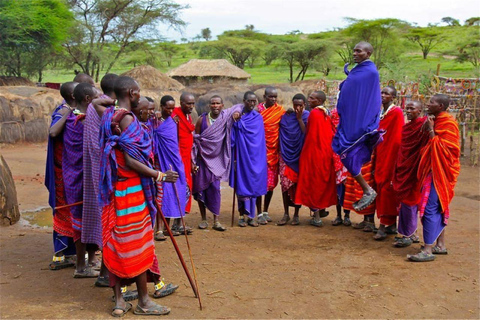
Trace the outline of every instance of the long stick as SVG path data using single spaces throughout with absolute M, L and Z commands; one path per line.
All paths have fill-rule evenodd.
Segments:
M 234 183 L 233 193 L 232 210 L 231 227 L 235 226 L 234 225 L 235 206 L 236 188 L 236 162 L 235 160 L 233 164 L 234 166 L 234 171 L 233 175 L 234 175 L 233 179 Z
M 184 232 L 188 250 L 192 267 L 194 278 L 195 281 L 198 301 L 199 301 L 200 309 L 201 310 L 203 309 L 201 299 L 198 288 L 198 284 L 195 267 L 194 264 L 190 246 L 187 234 L 186 225 L 183 218 L 180 202 L 178 194 L 178 192 L 175 182 L 173 185 L 176 197 L 177 203 Z M 170 170 L 172 170 L 172 166 L 170 164 Z
M 198 292 L 197 288 L 192 278 L 186 265 L 185 261 L 176 241 L 171 230 L 167 221 L 160 209 L 158 209 L 159 216 L 162 218 L 165 227 L 174 247 L 177 254 L 188 279 L 193 290 L 195 297 L 198 297 L 197 291 Z
M 83 201 L 78 201 L 80 202 L 76 202 L 71 204 L 60 206 L 55 207 L 54 209 L 57 210 L 70 207 L 75 206 L 82 204 L 83 204 Z

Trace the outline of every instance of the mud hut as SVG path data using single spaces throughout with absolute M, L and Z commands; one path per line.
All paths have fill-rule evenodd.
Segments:
M 167 74 L 174 79 L 177 80 L 186 86 L 209 83 L 210 84 L 217 83 L 240 84 L 246 84 L 251 76 L 243 70 L 233 65 L 224 59 L 215 59 L 211 60 L 199 59 L 193 59 L 188 62 L 174 69 L 170 70 Z
M 128 76 L 134 78 L 139 84 L 141 89 L 151 90 L 170 91 L 178 91 L 183 89 L 184 87 L 182 84 L 159 71 L 159 70 L 151 66 L 147 65 L 143 65 L 134 68 L 122 74 L 122 76 Z

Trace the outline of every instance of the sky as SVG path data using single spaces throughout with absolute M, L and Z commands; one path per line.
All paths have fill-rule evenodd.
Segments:
M 246 25 L 253 24 L 258 31 L 270 34 L 285 34 L 294 30 L 299 30 L 304 33 L 312 33 L 331 30 L 347 26 L 345 17 L 360 19 L 397 18 L 412 23 L 416 23 L 420 26 L 426 26 L 430 23 L 439 23 L 443 17 L 452 17 L 459 20 L 463 24 L 466 19 L 476 16 L 480 16 L 480 1 L 476 0 L 400 0 L 396 1 L 374 0 L 361 1 L 357 0 L 289 0 L 172 0 L 177 3 L 191 6 L 181 12 L 181 19 L 188 23 L 181 33 L 165 26 L 159 28 L 160 33 L 169 40 L 191 39 L 200 34 L 201 29 L 209 27 L 212 32 L 213 39 L 224 31 L 244 29 Z

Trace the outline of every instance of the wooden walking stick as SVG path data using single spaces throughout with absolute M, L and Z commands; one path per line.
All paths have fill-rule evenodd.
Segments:
M 193 290 L 194 294 L 196 298 L 199 297 L 197 288 L 192 278 L 186 265 L 185 261 L 176 241 L 170 228 L 169 225 L 160 208 L 156 208 L 158 209 L 158 215 L 161 217 L 165 227 L 174 247 L 177 254 L 187 277 Z
M 233 194 L 232 211 L 231 226 L 232 228 L 234 225 L 235 205 L 236 189 L 236 160 L 234 160 L 233 166 L 234 164 L 233 173 L 233 179 L 234 183 Z
M 173 185 L 176 197 L 177 203 L 184 232 L 188 250 L 191 263 L 196 287 L 196 294 L 199 302 L 200 308 L 201 311 L 203 309 L 201 299 L 198 288 L 198 284 L 195 267 L 194 264 L 190 246 L 189 242 L 185 223 L 183 217 L 177 188 L 175 182 Z M 173 170 L 171 164 L 170 166 L 170 170 Z

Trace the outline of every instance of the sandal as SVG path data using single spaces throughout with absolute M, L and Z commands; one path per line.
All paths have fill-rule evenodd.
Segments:
M 436 245 L 432 248 L 432 252 L 433 254 L 442 255 L 447 255 L 448 253 L 447 248 L 443 249 L 442 249 L 437 245 Z
M 143 308 L 138 305 L 137 306 L 134 310 L 133 313 L 136 315 L 165 315 L 170 313 L 170 308 L 156 304 L 155 305 L 149 308 Z
M 240 218 L 238 221 L 238 226 L 242 227 L 246 227 L 247 225 L 247 223 L 246 223 L 244 218 Z
M 435 260 L 435 256 L 433 254 L 429 254 L 423 251 L 420 251 L 420 252 L 414 255 L 407 255 L 407 259 L 410 261 L 417 262 L 426 262 Z
M 100 271 L 101 267 L 101 261 L 99 260 L 95 260 L 95 262 L 89 263 L 88 264 L 88 268 L 89 266 L 92 270 L 96 271 Z
M 125 308 L 123 308 L 116 306 L 112 309 L 112 311 L 111 315 L 114 317 L 122 317 L 133 307 L 131 303 L 127 302 Z M 114 311 L 119 310 L 123 312 L 121 313 L 117 313 Z
M 352 223 L 349 217 L 345 217 L 343 223 L 344 226 L 351 226 L 352 224 Z
M 383 231 L 382 230 L 378 230 L 376 234 L 373 237 L 374 240 L 378 241 L 382 241 L 386 239 L 387 238 L 387 234 Z
M 339 216 L 337 216 L 333 222 L 332 220 L 332 226 L 338 226 L 344 223 L 343 222 L 343 221 L 341 217 Z
M 166 285 L 165 285 L 163 281 L 159 282 L 161 283 L 155 285 L 155 291 L 153 295 L 153 298 L 161 298 L 169 295 L 174 293 L 179 287 L 178 285 L 174 285 L 170 283 Z
M 207 220 L 203 220 L 199 223 L 198 228 L 204 230 L 202 229 L 207 229 L 208 227 L 208 222 Z
M 396 224 L 393 224 L 393 225 L 386 227 L 385 230 L 386 234 L 396 234 L 394 235 L 398 234 L 398 230 L 397 229 Z
M 271 222 L 273 221 L 269 215 L 269 213 L 267 212 L 263 212 L 264 217 L 267 222 Z
M 329 211 L 325 210 L 323 211 L 321 211 L 320 214 L 320 218 L 323 218 L 328 216 L 329 215 Z
M 74 273 L 73 277 L 76 278 L 97 278 L 99 275 L 99 271 L 96 271 L 89 267 L 87 267 L 81 271 L 79 271 L 75 270 Z
M 283 226 L 287 224 L 290 220 L 290 216 L 288 215 L 284 215 L 282 219 L 275 224 L 278 226 Z
M 174 230 L 180 233 L 180 234 L 184 234 L 186 229 L 187 236 L 193 233 L 193 229 L 189 226 L 186 225 L 184 229 L 183 225 L 177 226 L 173 225 L 175 226 L 172 226 L 172 231 L 174 231 Z
M 363 221 L 362 222 L 353 224 L 352 227 L 355 229 L 364 229 L 366 227 L 367 223 L 365 220 Z
M 289 223 L 293 226 L 299 225 L 300 223 L 298 214 L 297 216 L 294 215 L 291 223 Z
M 157 231 L 156 233 L 155 231 L 154 240 L 157 241 L 166 241 L 167 237 L 164 235 L 163 231 Z
M 218 222 L 215 222 L 212 228 L 213 229 L 217 231 L 221 231 L 222 232 L 227 230 L 227 228 L 221 225 L 221 223 L 217 221 Z
M 320 220 L 316 221 L 315 219 L 311 219 L 310 221 L 310 225 L 317 227 L 321 227 L 323 226 L 323 222 Z
M 372 222 L 366 222 L 365 226 L 362 231 L 365 232 L 376 232 L 379 230 L 375 228 L 375 224 Z
M 130 301 L 137 300 L 138 298 L 138 291 L 136 290 L 127 290 L 127 286 L 123 286 L 125 287 L 122 287 L 122 295 L 124 300 L 126 301 Z M 115 302 L 115 296 L 112 296 L 111 298 L 112 302 Z
M 109 287 L 109 276 L 98 276 L 97 280 L 96 280 L 94 285 L 97 287 Z
M 409 237 L 412 241 L 414 243 L 418 243 L 420 242 L 420 238 L 415 234 Z
M 170 229 L 172 233 L 173 236 L 180 236 L 181 234 L 181 233 L 175 230 L 171 229 Z M 163 231 L 164 234 L 168 234 L 168 231 L 167 230 L 163 230 Z
M 249 219 L 248 221 L 248 225 L 252 227 L 258 227 L 259 225 L 259 223 L 254 219 Z
M 353 203 L 353 206 L 354 210 L 358 212 L 363 210 L 369 206 L 371 204 L 372 204 L 375 199 L 377 195 L 377 194 L 372 188 L 372 192 L 368 194 L 363 194 L 362 198 L 359 200 Z
M 53 260 L 49 265 L 50 270 L 54 271 L 55 270 L 60 270 L 66 268 L 72 267 L 76 264 L 74 262 L 69 259 L 66 259 L 64 255 L 60 257 L 53 256 Z
M 264 225 L 268 224 L 268 222 L 265 216 L 264 217 L 264 213 L 260 213 L 262 214 L 259 214 L 257 218 L 258 224 Z
M 398 238 L 396 236 L 395 241 L 393 244 L 394 247 L 401 248 L 407 247 L 411 245 L 412 243 L 412 242 L 411 238 L 407 237 L 404 237 Z

